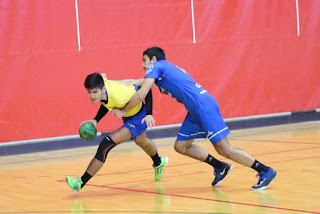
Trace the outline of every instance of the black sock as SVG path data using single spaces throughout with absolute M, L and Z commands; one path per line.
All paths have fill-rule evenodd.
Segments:
M 252 166 L 250 167 L 253 169 L 257 171 L 257 172 L 261 172 L 262 171 L 266 172 L 268 171 L 268 167 L 256 160 L 255 160 Z
M 81 189 L 87 182 L 88 181 L 93 177 L 89 174 L 89 173 L 85 172 L 81 178 L 81 179 L 83 183 L 81 186 Z
M 223 166 L 222 162 L 216 159 L 209 154 L 208 155 L 208 156 L 206 160 L 204 161 L 209 164 L 215 168 L 221 169 Z
M 151 157 L 154 163 L 154 166 L 157 166 L 161 164 L 161 159 L 157 151 L 156 153 L 153 157 L 152 155 Z

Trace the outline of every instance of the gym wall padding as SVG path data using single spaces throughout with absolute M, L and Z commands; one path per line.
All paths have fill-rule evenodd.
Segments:
M 83 85 L 85 77 L 92 72 L 105 72 L 109 79 L 141 78 L 145 75 L 142 66 L 142 53 L 147 47 L 158 46 L 164 48 L 168 60 L 184 69 L 200 84 L 218 100 L 223 117 L 227 118 L 320 108 L 320 0 L 299 1 L 299 30 L 297 26 L 296 0 L 255 0 L 193 0 L 195 39 L 193 35 L 191 5 L 191 0 L 136 1 L 98 0 L 77 0 L 78 8 L 81 52 L 78 43 L 75 1 L 58 1 L 35 0 L 26 1 L 12 0 L 1 0 L 0 5 L 0 121 L 0 142 L 8 142 L 77 134 L 80 122 L 94 118 L 99 106 L 92 104 Z M 154 114 L 158 126 L 182 123 L 186 112 L 182 106 L 170 97 L 159 93 L 158 88 L 153 88 Z M 98 131 L 112 131 L 121 126 L 122 121 L 109 113 L 98 125 Z

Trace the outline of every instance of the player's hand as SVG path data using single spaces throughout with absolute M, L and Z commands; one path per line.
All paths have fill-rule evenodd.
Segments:
M 142 123 L 146 122 L 147 126 L 148 127 L 153 128 L 151 127 L 155 126 L 155 122 L 156 122 L 152 115 L 147 115 L 142 119 L 141 123 Z
M 120 118 L 124 117 L 125 113 L 122 109 L 114 108 L 112 112 L 112 114 L 116 115 L 119 119 Z
M 102 73 L 101 76 L 107 80 L 107 77 L 105 73 Z
M 96 128 L 97 124 L 97 121 L 95 120 L 86 120 L 88 121 L 83 121 L 80 125 L 80 126 L 85 123 L 88 122 L 90 122 L 94 124 Z

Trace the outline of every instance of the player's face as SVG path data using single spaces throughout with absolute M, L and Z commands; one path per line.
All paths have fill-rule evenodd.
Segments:
M 99 102 L 104 98 L 105 91 L 103 89 L 97 88 L 93 88 L 95 89 L 87 89 L 89 96 L 92 102 L 95 104 Z
M 145 72 L 151 65 L 153 63 L 147 55 L 144 55 L 143 58 L 143 62 L 142 67 L 144 68 Z

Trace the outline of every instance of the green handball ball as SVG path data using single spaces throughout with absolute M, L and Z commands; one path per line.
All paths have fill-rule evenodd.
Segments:
M 79 134 L 81 138 L 87 141 L 91 141 L 92 140 L 96 137 L 97 133 L 97 130 L 94 124 L 90 122 L 85 122 L 87 123 L 82 124 L 79 129 Z

